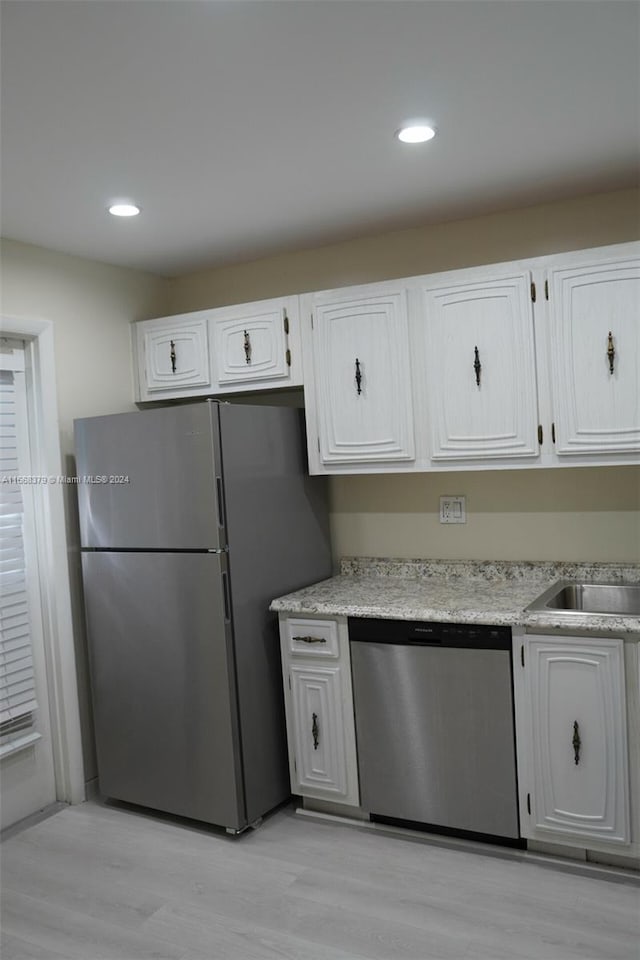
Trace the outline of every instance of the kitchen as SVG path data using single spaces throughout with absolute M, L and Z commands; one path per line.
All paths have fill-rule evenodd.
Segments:
M 73 418 L 134 410 L 129 322 L 206 309 L 215 306 L 529 258 L 637 240 L 638 198 L 632 180 L 595 180 L 593 189 L 577 188 L 573 175 L 556 197 L 534 200 L 524 194 L 492 211 L 459 212 L 454 220 L 426 217 L 403 228 L 362 230 L 346 239 L 305 244 L 303 249 L 282 248 L 264 256 L 188 271 L 174 277 L 103 263 L 56 249 L 54 241 L 32 244 L 4 227 L 9 239 L 3 242 L 3 314 L 44 317 L 54 321 L 60 434 L 65 472 L 73 473 Z M 638 466 L 628 465 L 582 468 L 338 476 L 330 479 L 332 549 L 335 568 L 342 557 L 392 557 L 473 560 L 638 562 Z M 96 768 L 92 741 L 80 589 L 78 539 L 72 491 L 67 491 L 71 574 L 86 780 L 95 780 Z M 443 495 L 466 495 L 467 524 L 440 525 L 439 498 Z M 129 244 L 121 230 L 119 244 Z

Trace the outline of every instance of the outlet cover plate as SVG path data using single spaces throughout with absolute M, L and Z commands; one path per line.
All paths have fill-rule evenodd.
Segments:
M 463 496 L 442 496 L 440 499 L 440 523 L 466 523 L 466 498 Z

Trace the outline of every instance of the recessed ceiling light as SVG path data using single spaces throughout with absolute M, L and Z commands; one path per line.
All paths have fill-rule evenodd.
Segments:
M 404 126 L 396 132 L 396 136 L 401 142 L 414 144 L 415 143 L 422 143 L 432 139 L 435 135 L 435 129 L 427 124 L 421 123 L 412 123 Z
M 132 217 L 138 215 L 140 212 L 140 207 L 134 204 L 127 202 L 118 202 L 111 204 L 108 208 L 108 212 L 114 216 L 121 217 Z

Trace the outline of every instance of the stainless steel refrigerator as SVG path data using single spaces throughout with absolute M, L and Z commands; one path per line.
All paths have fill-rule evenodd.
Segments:
M 100 791 L 106 796 L 241 831 L 290 796 L 277 623 L 267 606 L 274 597 L 330 575 L 330 551 L 324 483 L 307 475 L 301 411 L 289 408 L 206 402 L 77 420 L 75 429 L 84 594 Z

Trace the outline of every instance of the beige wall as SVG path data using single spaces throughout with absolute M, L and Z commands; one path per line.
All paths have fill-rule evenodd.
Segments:
M 640 560 L 640 467 L 560 469 L 331 478 L 333 552 L 336 559 L 343 555 L 448 558 L 604 560 Z M 173 280 L 170 289 L 170 313 L 293 293 L 321 289 L 629 241 L 640 238 L 640 192 L 624 190 L 465 220 L 436 224 L 204 271 Z M 464 526 L 438 524 L 439 495 L 466 494 L 468 521 Z
M 615 560 L 640 561 L 640 467 L 629 466 L 618 468 L 574 468 L 446 473 L 397 476 L 338 477 L 332 480 L 332 546 L 337 557 L 348 555 L 457 559 Z M 443 495 L 465 495 L 468 522 L 464 525 L 439 524 L 439 497 Z
M 54 325 L 57 389 L 62 451 L 66 454 L 73 452 L 73 418 L 134 410 L 130 332 L 130 322 L 163 314 L 166 306 L 165 294 L 168 282 L 150 274 L 111 266 L 12 241 L 2 240 L 0 249 L 2 262 L 2 315 L 7 316 L 34 317 L 51 320 Z
M 146 318 L 164 313 L 166 282 L 152 275 L 110 266 L 3 239 L 1 247 L 2 267 L 1 316 L 48 319 L 53 322 L 61 451 L 65 473 L 73 474 L 73 418 L 134 410 L 129 324 L 133 320 Z M 77 514 L 74 487 L 67 487 L 65 491 L 73 620 L 86 780 L 95 777 L 96 770 L 89 699 L 78 544 Z M 3 333 L 10 332 L 10 321 Z
M 439 223 L 271 257 L 256 261 L 207 270 L 173 279 L 170 287 L 169 312 L 174 313 L 257 299 L 415 275 L 634 240 L 640 238 L 640 190 L 624 190 L 490 215 L 472 219 Z

